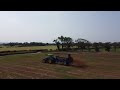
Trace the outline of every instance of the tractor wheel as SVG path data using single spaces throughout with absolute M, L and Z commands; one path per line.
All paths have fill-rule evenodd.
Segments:
M 52 60 L 48 60 L 48 63 L 52 64 Z
M 64 60 L 64 65 L 66 66 L 70 65 L 65 61 Z
M 59 62 L 57 63 L 60 65 L 63 63 Z
M 42 60 L 43 63 L 46 63 L 46 60 Z

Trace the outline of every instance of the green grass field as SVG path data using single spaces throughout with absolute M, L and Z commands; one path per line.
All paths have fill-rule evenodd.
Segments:
M 76 59 L 82 61 L 83 61 L 88 65 L 85 68 L 77 66 L 66 66 L 54 64 L 46 64 L 41 62 L 44 57 L 45 57 L 46 53 L 25 54 L 12 55 L 4 56 L 0 56 L 0 78 L 3 79 L 58 79 L 96 79 L 119 79 L 120 77 L 120 53 L 109 53 L 105 52 L 99 53 L 90 53 L 86 52 L 82 53 L 74 52 L 75 53 L 71 53 L 75 61 Z M 58 51 L 59 55 L 64 55 L 67 54 L 63 52 L 59 53 Z

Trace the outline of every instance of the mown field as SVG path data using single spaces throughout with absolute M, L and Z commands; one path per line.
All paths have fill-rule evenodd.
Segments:
M 50 45 L 46 46 L 30 46 L 24 47 L 12 46 L 13 47 L 9 46 L 0 46 L 0 52 L 3 51 L 14 51 L 27 50 L 41 50 L 45 49 L 52 50 L 56 50 L 57 48 L 57 46 L 55 45 Z M 104 48 L 99 50 L 101 51 L 99 52 L 106 52 Z M 120 53 L 120 48 L 117 48 L 116 52 Z M 115 52 L 113 47 L 111 50 L 111 52 Z M 95 52 L 95 49 L 91 49 L 92 52 Z M 87 49 L 85 50 L 83 51 L 85 51 L 89 52 L 88 51 Z M 74 48 L 76 48 L 75 46 Z M 61 47 L 60 46 L 60 48 L 61 48 Z
M 0 56 L 0 79 L 120 79 L 120 53 L 116 53 L 112 52 L 109 53 L 105 52 L 96 53 L 82 52 L 84 53 L 77 52 L 73 52 L 75 53 L 71 53 L 75 61 L 80 62 L 72 66 L 66 66 L 54 64 L 46 64 L 41 62 L 47 53 L 43 53 L 27 54 L 10 55 L 6 56 Z M 67 54 L 68 53 L 62 52 L 58 52 L 54 54 L 63 56 Z M 88 66 L 82 67 L 81 67 L 82 64 L 86 64 Z
M 3 46 L 1 46 L 0 51 L 11 51 L 18 50 L 16 51 L 23 50 L 37 50 L 46 49 L 50 50 L 50 49 L 54 50 L 58 48 L 54 45 L 50 45 L 48 46 L 33 46 L 23 47 L 19 47 L 15 46 L 13 47 L 7 46 L 9 47 Z

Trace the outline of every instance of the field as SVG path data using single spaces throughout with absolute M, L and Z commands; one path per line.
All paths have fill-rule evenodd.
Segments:
M 58 48 L 54 45 L 50 45 L 48 46 L 33 46 L 23 47 L 19 47 L 15 46 L 13 47 L 7 46 L 9 47 L 3 46 L 1 46 L 0 51 L 11 51 L 18 50 L 16 51 L 23 50 L 37 50 L 46 49 L 50 50 L 50 49 L 54 50 Z
M 41 62 L 41 61 L 45 56 L 48 53 L 44 53 L 26 54 L 10 55 L 4 56 L 0 56 L 0 79 L 120 79 L 120 53 L 108 52 L 110 53 L 104 52 L 97 53 L 91 52 L 93 53 L 85 52 L 82 53 L 78 52 L 73 52 L 75 53 L 71 53 L 73 57 L 75 62 L 77 62 L 77 64 L 75 64 L 72 66 L 66 66 L 54 64 L 46 64 Z M 62 56 L 68 54 L 64 52 L 57 52 L 53 54 L 58 54 Z
M 8 46 L 0 46 L 0 52 L 3 51 L 14 51 L 27 50 L 39 50 L 46 49 L 51 50 L 49 49 L 56 50 L 57 48 L 57 46 L 55 45 L 49 45 L 47 46 L 30 46 L 24 47 L 12 46 L 14 47 Z M 119 49 L 118 47 L 116 52 L 120 53 L 120 47 Z M 100 51 L 105 52 L 105 50 L 104 49 L 100 49 Z M 114 52 L 114 49 L 112 47 L 111 52 Z M 92 49 L 90 50 L 93 52 L 96 50 Z M 88 52 L 88 50 L 83 50 L 86 51 Z M 60 48 L 61 48 L 61 47 L 60 46 Z M 74 48 L 75 48 L 75 47 L 74 46 Z

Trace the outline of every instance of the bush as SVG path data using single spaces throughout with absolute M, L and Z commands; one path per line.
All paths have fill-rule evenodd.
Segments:
M 53 51 L 51 48 L 50 51 Z
M 101 52 L 100 51 L 98 47 L 95 47 L 95 51 L 97 52 Z

